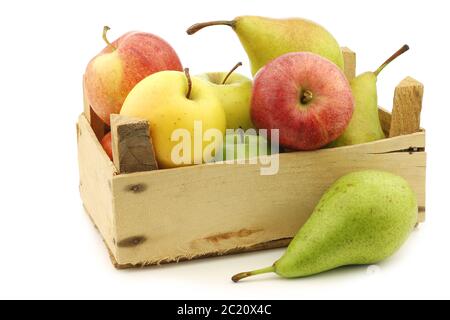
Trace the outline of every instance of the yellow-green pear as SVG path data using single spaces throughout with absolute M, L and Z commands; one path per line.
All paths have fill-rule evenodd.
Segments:
M 342 135 L 329 146 L 336 147 L 360 144 L 380 140 L 386 137 L 381 125 L 378 112 L 377 78 L 380 72 L 391 62 L 399 56 L 409 50 L 409 46 L 405 45 L 390 58 L 375 72 L 367 72 L 360 75 L 351 81 L 351 86 L 355 101 L 355 109 L 351 120 L 347 128 Z
M 347 265 L 368 265 L 375 264 L 393 255 L 403 244 L 408 238 L 418 220 L 418 206 L 416 195 L 406 180 L 399 176 L 386 172 L 369 170 L 351 173 L 338 180 L 323 196 L 309 219 L 291 243 L 283 257 L 270 267 L 264 269 L 238 274 L 232 278 L 236 282 L 248 277 L 265 273 L 274 272 L 285 278 L 297 278 L 310 276 Z
M 187 34 L 191 35 L 206 27 L 217 25 L 224 25 L 232 27 L 238 36 L 249 57 L 254 75 L 264 66 L 269 62 L 287 53 L 296 52 L 309 52 L 317 54 L 333 62 L 343 70 L 344 65 L 344 61 L 341 49 L 335 38 L 323 27 L 311 21 L 299 18 L 283 19 L 276 19 L 254 16 L 244 16 L 238 17 L 231 21 L 218 21 L 195 24 L 187 30 Z
M 227 129 L 242 129 L 245 131 L 254 127 L 251 118 L 251 113 L 250 113 L 253 84 L 252 80 L 240 74 L 234 72 L 238 67 L 242 66 L 242 63 L 238 63 L 230 72 L 212 72 L 199 75 L 197 77 L 206 80 L 214 91 L 219 99 L 226 114 Z

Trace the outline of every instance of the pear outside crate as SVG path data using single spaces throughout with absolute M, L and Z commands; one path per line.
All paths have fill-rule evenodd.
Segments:
M 138 267 L 280 247 L 286 246 L 308 218 L 321 196 L 333 182 L 343 175 L 357 170 L 372 169 L 384 170 L 403 176 L 411 185 L 417 195 L 419 204 L 419 224 L 425 220 L 425 182 L 426 168 L 425 131 L 420 128 L 420 114 L 422 105 L 423 85 L 408 77 L 396 87 L 392 114 L 380 108 L 379 114 L 387 139 L 360 145 L 306 152 L 280 153 L 280 172 L 273 176 L 260 176 L 260 165 L 235 165 L 225 164 L 203 165 L 158 171 L 149 136 L 149 124 L 143 120 L 126 118 L 116 115 L 112 117 L 113 152 L 114 162 L 109 159 L 99 141 L 107 130 L 86 102 L 84 112 L 79 118 L 77 126 L 80 179 L 80 192 L 84 207 L 107 245 L 113 264 L 118 268 Z M 353 78 L 355 73 L 355 54 L 344 47 L 347 77 Z

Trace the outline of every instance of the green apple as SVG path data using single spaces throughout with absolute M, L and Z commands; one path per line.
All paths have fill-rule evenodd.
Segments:
M 254 127 L 251 118 L 250 111 L 252 91 L 253 84 L 250 79 L 240 74 L 233 73 L 235 69 L 242 64 L 238 64 L 230 73 L 222 72 L 215 72 L 202 74 L 197 76 L 207 81 L 212 89 L 214 90 L 222 105 L 226 114 L 227 128 L 230 129 L 238 129 L 240 128 L 246 130 Z
M 248 160 L 260 156 L 271 155 L 271 147 L 270 143 L 264 136 L 260 136 L 256 135 L 256 131 L 251 133 L 246 133 L 242 130 L 236 130 L 238 131 L 232 134 L 227 134 L 224 139 L 224 143 L 223 148 L 217 155 L 215 159 L 216 162 L 222 161 L 235 160 Z
M 151 135 L 156 156 L 160 168 L 169 168 L 192 165 L 210 161 L 210 158 L 205 159 L 205 150 L 209 150 L 211 137 L 210 133 L 216 132 L 219 139 L 218 147 L 220 148 L 226 128 L 226 118 L 222 107 L 215 93 L 207 82 L 201 79 L 190 77 L 188 68 L 185 73 L 174 71 L 165 71 L 153 74 L 137 84 L 127 97 L 121 111 L 121 115 L 145 119 L 149 121 L 151 130 Z M 178 142 L 181 138 L 185 145 Z M 212 157 L 216 155 L 211 152 Z

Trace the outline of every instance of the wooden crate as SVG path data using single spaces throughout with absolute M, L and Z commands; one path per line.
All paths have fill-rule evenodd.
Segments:
M 425 217 L 425 180 L 426 168 L 425 131 L 419 128 L 423 89 L 421 84 L 411 78 L 407 78 L 396 88 L 392 115 L 380 108 L 380 118 L 388 139 L 360 145 L 306 152 L 280 153 L 280 172 L 273 176 L 260 176 L 260 165 L 235 165 L 225 164 L 203 165 L 167 170 L 154 170 L 156 163 L 151 155 L 151 144 L 148 138 L 148 124 L 138 119 L 125 119 L 117 116 L 113 118 L 112 127 L 114 146 L 114 164 L 108 157 L 97 140 L 103 137 L 106 129 L 85 102 L 85 111 L 79 118 L 77 127 L 80 175 L 80 191 L 85 208 L 100 232 L 109 250 L 114 265 L 118 268 L 136 267 L 286 246 L 308 218 L 321 196 L 332 183 L 340 177 L 352 171 L 367 169 L 385 170 L 402 176 L 408 180 L 418 197 L 420 216 L 418 222 L 423 222 Z M 348 49 L 344 49 L 347 77 L 353 77 L 355 69 L 355 54 Z M 141 155 L 141 160 L 129 156 L 130 149 L 133 155 Z

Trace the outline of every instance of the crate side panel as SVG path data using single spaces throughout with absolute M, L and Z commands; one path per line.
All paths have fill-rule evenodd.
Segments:
M 115 173 L 115 168 L 98 141 L 95 134 L 90 126 L 88 121 L 83 114 L 79 119 L 78 126 L 78 151 L 79 159 L 80 189 L 81 197 L 85 208 L 107 244 L 110 250 L 115 254 L 115 247 L 114 243 L 115 233 L 113 214 L 113 202 L 111 189 L 113 176 Z
M 113 181 L 119 246 L 116 258 L 119 265 L 137 265 L 184 260 L 212 254 L 224 254 L 275 240 L 291 238 L 305 222 L 327 188 L 338 178 L 353 171 L 368 169 L 385 170 L 405 177 L 417 193 L 420 206 L 425 206 L 425 152 L 410 153 L 406 152 L 389 153 L 389 151 L 377 153 L 349 152 L 343 148 L 318 152 L 312 152 L 285 154 L 280 156 L 280 172 L 274 176 L 261 176 L 257 165 L 211 165 L 118 176 Z M 410 144 L 403 142 L 402 147 Z M 385 150 L 379 146 L 378 151 Z
M 388 138 L 391 125 L 392 120 L 392 116 L 390 112 L 385 109 L 381 107 L 380 106 L 378 110 L 380 122 L 384 133 L 385 133 Z
M 425 131 L 421 131 L 413 134 L 394 137 L 362 144 L 357 145 L 345 146 L 337 148 L 322 149 L 320 150 L 309 152 L 290 152 L 289 154 L 302 159 L 306 159 L 311 157 L 322 156 L 326 154 L 331 154 L 336 157 L 346 156 L 349 153 L 365 154 L 380 153 L 391 153 L 413 149 L 425 149 Z M 285 154 L 281 155 L 285 157 Z
M 425 148 L 425 131 L 421 131 L 413 134 L 394 137 L 363 144 L 350 146 L 346 146 L 338 148 L 332 149 L 326 149 L 313 152 L 320 154 L 326 152 L 331 152 L 337 157 L 341 156 L 344 153 L 361 153 L 365 154 L 380 153 L 390 153 L 407 150 L 412 148 L 421 149 Z M 301 155 L 306 155 L 309 153 L 301 153 Z

